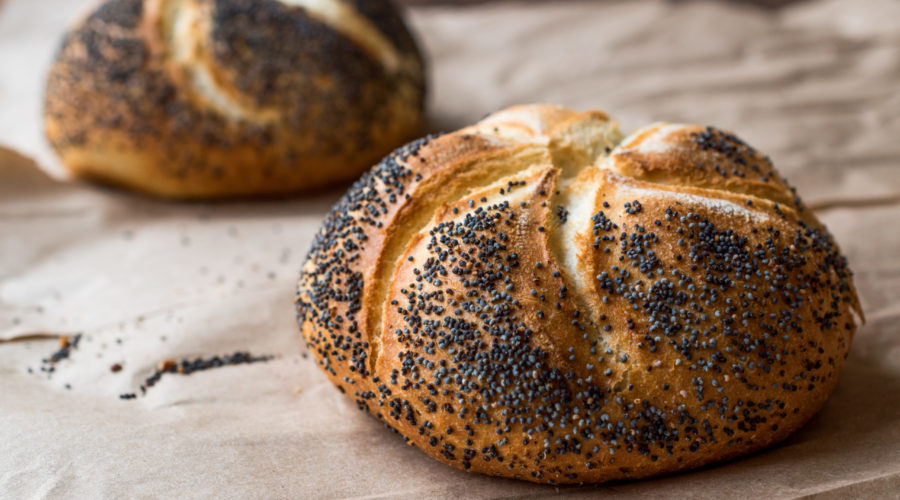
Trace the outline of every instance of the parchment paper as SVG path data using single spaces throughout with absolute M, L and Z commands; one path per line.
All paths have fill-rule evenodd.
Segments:
M 170 204 L 96 187 L 53 180 L 34 166 L 58 173 L 40 135 L 40 103 L 44 73 L 66 22 L 85 8 L 76 0 L 0 0 L 0 143 L 10 148 L 0 151 L 0 341 L 0 497 L 281 497 L 473 498 L 571 496 L 764 498 L 831 497 L 899 498 L 900 483 L 900 204 L 900 2 L 810 1 L 779 10 L 706 2 L 588 2 L 496 3 L 462 7 L 417 7 L 409 13 L 432 64 L 430 111 L 435 129 L 453 130 L 507 104 L 540 101 L 607 110 L 628 129 L 659 119 L 713 124 L 734 131 L 769 155 L 833 232 L 849 258 L 869 323 L 859 331 L 837 390 L 819 416 L 780 447 L 729 464 L 660 479 L 598 486 L 558 488 L 468 474 L 435 462 L 356 409 L 325 380 L 297 338 L 292 305 L 295 277 L 315 230 L 338 190 L 297 201 L 215 204 Z M 186 375 L 167 374 L 142 397 L 121 401 L 118 394 L 134 392 L 161 360 L 205 357 L 237 351 L 277 356 L 269 362 L 225 367 Z M 83 334 L 77 347 L 48 374 L 42 361 L 58 349 L 57 335 Z

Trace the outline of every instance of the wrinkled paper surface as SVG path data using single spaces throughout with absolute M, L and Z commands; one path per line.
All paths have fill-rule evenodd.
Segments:
M 850 260 L 868 321 L 859 332 L 835 394 L 812 422 L 782 445 L 735 462 L 659 479 L 594 486 L 556 488 L 464 473 L 429 459 L 360 411 L 325 380 L 297 337 L 292 303 L 296 274 L 319 223 L 340 190 L 301 200 L 218 204 L 160 202 L 113 190 L 55 180 L 37 169 L 60 173 L 41 136 L 40 105 L 44 76 L 64 27 L 86 9 L 76 0 L 0 0 L 0 146 L 0 208 L 0 497 L 339 497 L 462 498 L 567 496 L 796 498 L 802 496 L 897 498 L 900 487 L 900 205 L 893 199 L 900 185 L 900 2 L 813 0 L 780 10 L 698 1 L 493 3 L 462 7 L 416 7 L 409 16 L 431 61 L 430 113 L 435 130 L 452 130 L 509 104 L 539 101 L 606 110 L 628 130 L 659 119 L 710 124 L 733 130 L 768 154 L 832 231 Z M 166 375 L 141 398 L 120 401 L 118 394 L 134 392 L 161 360 L 205 357 L 237 351 L 277 356 L 270 362 L 226 367 L 188 375 Z M 83 334 L 78 347 L 47 376 L 40 362 L 57 350 L 57 335 Z

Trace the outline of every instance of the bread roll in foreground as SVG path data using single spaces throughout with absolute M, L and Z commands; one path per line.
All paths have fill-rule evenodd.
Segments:
M 470 471 L 547 483 L 580 483 L 644 477 L 689 469 L 743 455 L 781 441 L 812 418 L 832 392 L 862 314 L 846 262 L 833 239 L 767 159 L 732 134 L 708 127 L 662 123 L 645 127 L 625 138 L 605 114 L 538 105 L 509 108 L 455 133 L 415 141 L 394 152 L 359 180 L 335 206 L 317 235 L 301 274 L 296 305 L 301 330 L 311 351 L 332 382 L 358 405 L 439 461 Z
M 164 197 L 203 198 L 289 194 L 353 179 L 395 147 L 422 134 L 424 81 L 421 57 L 405 25 L 389 0 L 107 0 L 67 34 L 49 76 L 45 101 L 45 129 L 50 142 L 72 174 Z

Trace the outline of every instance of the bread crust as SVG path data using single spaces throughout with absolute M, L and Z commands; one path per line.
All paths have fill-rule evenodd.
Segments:
M 423 62 L 412 38 L 389 1 L 369 2 L 326 1 L 343 9 L 331 19 L 305 7 L 302 1 L 255 0 L 248 2 L 228 0 L 108 0 L 66 34 L 49 76 L 45 97 L 45 132 L 64 164 L 74 175 L 120 185 L 153 195 L 176 198 L 207 198 L 289 194 L 351 180 L 390 150 L 422 133 L 424 93 Z
M 438 461 L 475 472 L 555 484 L 598 482 L 671 473 L 737 457 L 781 441 L 815 415 L 833 389 L 862 314 L 846 262 L 832 238 L 765 158 L 733 135 L 706 126 L 655 124 L 624 138 L 605 114 L 538 105 L 509 108 L 457 133 L 416 141 L 388 156 L 352 187 L 324 222 L 302 269 L 296 305 L 300 329 L 311 351 L 332 382 L 360 406 Z

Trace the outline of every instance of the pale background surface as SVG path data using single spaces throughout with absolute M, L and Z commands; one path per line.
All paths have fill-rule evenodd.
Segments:
M 629 129 L 657 120 L 696 122 L 731 129 L 769 155 L 833 232 L 850 260 L 868 321 L 859 333 L 837 390 L 821 414 L 781 447 L 723 466 L 650 481 L 559 489 L 467 474 L 435 462 L 384 429 L 331 387 L 310 359 L 303 359 L 292 310 L 293 282 L 317 225 L 339 191 L 306 200 L 208 205 L 162 203 L 119 192 L 50 180 L 21 155 L 0 149 L 0 341 L 0 391 L 0 497 L 357 497 L 460 498 L 614 494 L 625 497 L 898 497 L 900 485 L 900 171 L 900 1 L 813 1 L 775 11 L 706 2 L 565 2 L 484 4 L 465 8 L 416 7 L 409 16 L 431 60 L 430 110 L 435 129 L 451 130 L 508 104 L 535 101 L 606 110 Z M 84 6 L 76 0 L 0 0 L 0 142 L 54 170 L 40 135 L 40 99 L 44 73 L 63 27 Z M 161 359 L 224 354 L 238 350 L 279 356 L 269 363 L 229 367 L 185 376 L 166 376 L 141 399 L 121 402 L 117 395 L 135 390 Z M 37 370 L 58 344 L 50 335 L 84 333 L 81 344 L 50 378 Z M 108 367 L 117 361 L 125 367 L 114 375 Z

